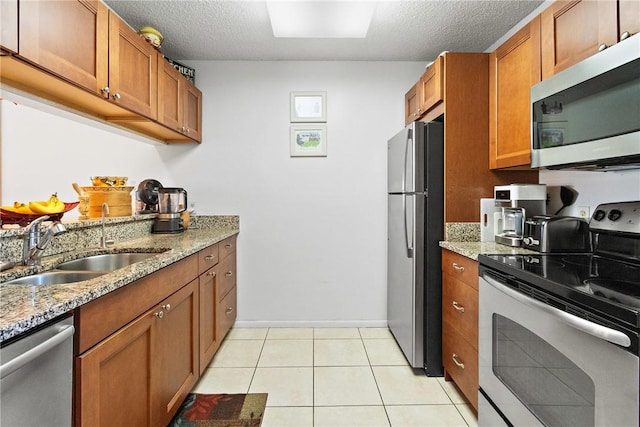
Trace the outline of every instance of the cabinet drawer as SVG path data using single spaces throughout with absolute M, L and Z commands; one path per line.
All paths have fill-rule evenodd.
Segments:
M 443 305 L 442 309 L 443 317 L 443 323 L 457 330 L 462 336 L 466 340 L 476 349 L 478 344 L 478 292 L 470 286 L 448 275 L 443 275 L 443 293 L 442 297 Z
M 236 255 L 233 253 L 222 260 L 216 269 L 217 281 L 217 293 L 218 301 L 222 300 L 225 296 L 236 284 Z
M 219 243 L 219 252 L 220 260 L 222 260 L 230 254 L 235 253 L 236 247 L 236 236 L 232 236 L 224 240 Z
M 216 319 L 217 319 L 216 326 L 218 338 L 221 342 L 235 321 L 237 313 L 237 289 L 235 285 L 219 303 L 218 302 Z
M 202 250 L 198 254 L 198 273 L 202 274 L 212 267 L 218 263 L 219 259 L 219 248 L 218 244 L 216 244 Z
M 476 410 L 478 407 L 478 390 L 479 386 L 478 369 L 478 353 L 464 338 L 453 329 L 445 326 L 443 329 L 443 363 L 447 376 L 449 376 L 454 380 L 458 387 Z
M 443 274 L 449 275 L 469 285 L 477 290 L 478 288 L 478 263 L 471 259 L 447 250 L 442 250 L 442 268 Z

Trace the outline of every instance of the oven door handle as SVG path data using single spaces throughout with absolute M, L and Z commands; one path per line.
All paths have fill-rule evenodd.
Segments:
M 596 337 L 624 347 L 631 347 L 631 339 L 625 334 L 615 330 L 589 321 L 538 301 L 508 287 L 497 280 L 485 274 L 481 277 L 501 292 L 524 304 L 534 308 L 539 309 L 557 318 L 566 324 L 574 328 Z

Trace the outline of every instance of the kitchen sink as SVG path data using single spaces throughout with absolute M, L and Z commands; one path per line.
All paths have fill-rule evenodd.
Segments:
M 104 272 L 113 271 L 158 255 L 158 252 L 149 253 L 132 252 L 128 253 L 119 253 L 96 255 L 86 257 L 62 263 L 56 267 L 59 270 L 90 271 L 100 271 Z
M 2 283 L 4 285 L 23 285 L 42 286 L 49 285 L 66 284 L 89 280 L 107 273 L 105 272 L 75 271 L 50 271 L 42 273 L 15 279 Z

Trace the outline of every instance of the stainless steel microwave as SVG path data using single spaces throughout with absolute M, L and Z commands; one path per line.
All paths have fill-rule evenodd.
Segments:
M 629 38 L 572 66 L 531 87 L 532 118 L 531 166 L 552 169 L 621 169 L 640 168 L 640 33 Z

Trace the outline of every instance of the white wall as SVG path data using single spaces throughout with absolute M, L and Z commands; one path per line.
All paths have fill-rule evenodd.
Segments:
M 2 160 L 1 168 L 2 205 L 12 204 L 16 201 L 25 201 L 47 199 L 55 191 L 61 199 L 68 202 L 77 200 L 77 195 L 71 185 L 72 181 L 84 186 L 91 186 L 90 176 L 129 176 L 128 185 L 136 185 L 145 178 L 156 178 L 163 182 L 173 182 L 169 159 L 163 159 L 158 151 L 155 143 L 150 140 L 66 111 L 10 91 L 4 90 L 0 103 L 0 136 Z M 66 214 L 65 218 L 76 218 L 79 213 L 75 210 Z M 131 195 L 135 200 L 135 188 Z
M 189 62 L 196 70 L 196 83 L 205 94 L 203 109 L 204 134 L 201 148 L 181 147 L 174 151 L 172 171 L 189 191 L 189 200 L 195 202 L 197 211 L 220 214 L 240 214 L 241 227 L 238 248 L 239 303 L 238 318 L 240 324 L 267 325 L 386 325 L 386 143 L 404 124 L 403 95 L 419 76 L 425 65 L 421 63 L 319 62 Z M 324 158 L 290 158 L 289 153 L 289 97 L 291 91 L 327 91 L 328 156 Z
M 146 178 L 156 178 L 166 186 L 183 186 L 200 214 L 240 214 L 241 230 L 238 249 L 238 323 L 246 325 L 293 325 L 386 326 L 386 141 L 404 125 L 403 95 L 422 73 L 425 63 L 327 62 L 190 62 L 196 69 L 196 83 L 204 94 L 203 115 L 204 129 L 202 145 L 159 146 L 55 109 L 53 113 L 40 103 L 2 101 L 2 204 L 43 197 L 57 190 L 64 200 L 74 200 L 71 181 L 87 185 L 90 175 L 127 175 L 134 184 Z M 289 153 L 289 91 L 327 91 L 328 156 L 324 158 L 290 158 Z

